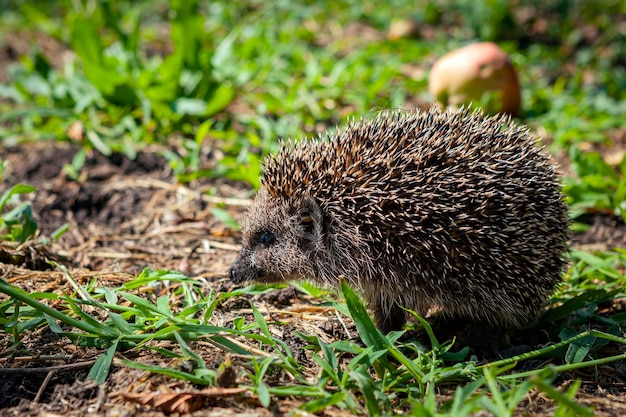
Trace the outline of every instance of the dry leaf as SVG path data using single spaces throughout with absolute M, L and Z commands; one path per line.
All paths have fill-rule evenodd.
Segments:
M 180 392 L 176 393 L 168 392 L 134 393 L 126 393 L 122 395 L 126 400 L 147 406 L 153 407 L 165 412 L 189 413 L 199 409 L 202 405 L 202 399 L 209 397 L 219 397 L 239 394 L 246 391 L 247 387 L 233 388 L 226 388 L 212 387 L 200 391 Z

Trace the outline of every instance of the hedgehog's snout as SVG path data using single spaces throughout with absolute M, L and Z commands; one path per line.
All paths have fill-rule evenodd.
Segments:
M 237 283 L 238 281 L 238 274 L 237 274 L 234 266 L 232 267 L 231 267 L 229 272 L 229 276 L 232 282 Z
M 242 283 L 242 282 L 255 280 L 261 278 L 265 275 L 265 272 L 260 268 L 255 265 L 250 265 L 250 263 L 245 261 L 244 257 L 240 255 L 235 262 L 231 268 L 229 272 L 229 276 L 232 282 L 236 284 Z

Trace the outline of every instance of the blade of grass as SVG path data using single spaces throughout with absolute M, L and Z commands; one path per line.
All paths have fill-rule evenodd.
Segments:
M 73 327 L 98 336 L 104 338 L 111 339 L 112 336 L 118 337 L 110 331 L 103 331 L 101 327 L 95 326 L 84 321 L 78 320 L 62 313 L 46 305 L 39 302 L 20 289 L 9 284 L 0 278 L 0 291 L 11 297 L 40 311 Z
M 322 398 L 318 398 L 314 400 L 308 402 L 304 404 L 299 407 L 300 409 L 313 414 L 317 413 L 329 407 L 340 404 L 345 399 L 346 395 L 344 392 L 338 392 Z M 310 397 L 312 395 L 306 395 Z
M 341 289 L 355 324 L 364 343 L 368 346 L 373 346 L 378 351 L 386 350 L 399 362 L 406 368 L 420 385 L 422 384 L 423 373 L 413 362 L 398 350 L 374 325 L 366 309 L 354 291 L 342 280 L 341 285 Z M 393 373 L 396 369 L 396 366 L 391 366 L 385 356 L 381 356 L 380 359 L 375 361 L 373 365 L 379 377 L 383 375 L 386 369 Z
M 87 377 L 89 379 L 96 382 L 98 385 L 102 385 L 105 381 L 109 374 L 109 373 L 113 359 L 117 350 L 119 341 L 117 339 L 96 361 L 92 367 Z
M 567 395 L 559 391 L 550 384 L 542 375 L 544 375 L 550 370 L 546 369 L 542 369 L 542 374 L 536 375 L 530 381 L 547 396 L 555 401 L 559 405 L 568 407 L 570 409 L 578 416 L 587 416 L 591 417 L 594 416 L 593 411 L 588 408 L 581 405 L 574 401 Z
M 365 400 L 367 410 L 369 415 L 374 417 L 382 415 L 379 406 L 379 401 L 376 397 L 375 383 L 369 375 L 366 367 L 361 367 L 360 369 L 349 372 L 351 377 L 357 384 Z
M 149 365 L 138 362 L 123 359 L 122 362 L 125 366 L 135 369 L 152 372 L 155 373 L 172 377 L 177 379 L 184 380 L 200 385 L 205 386 L 210 384 L 210 382 L 203 378 L 201 378 L 189 373 L 169 368 L 159 367 L 160 366 Z
M 193 351 L 181 336 L 179 332 L 174 332 L 174 335 L 181 348 L 182 354 L 194 360 L 199 367 L 205 368 L 206 364 L 202 357 Z
M 2 211 L 10 198 L 14 195 L 21 194 L 25 194 L 37 191 L 37 188 L 26 184 L 18 183 L 10 188 L 1 195 L 0 200 L 0 211 Z

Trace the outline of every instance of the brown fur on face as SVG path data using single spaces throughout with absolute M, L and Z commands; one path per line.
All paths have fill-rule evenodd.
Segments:
M 359 242 L 360 238 L 357 227 L 345 224 L 338 227 L 343 231 L 339 235 L 335 229 L 339 226 L 322 212 L 320 207 L 311 197 L 285 198 L 273 198 L 265 189 L 261 189 L 249 210 L 243 225 L 243 240 L 242 249 L 231 271 L 231 278 L 237 283 L 252 280 L 263 282 L 274 282 L 304 279 L 312 280 L 326 286 L 336 286 L 339 282 L 337 271 L 351 272 L 349 277 L 358 277 L 371 266 L 366 264 L 370 258 L 367 254 L 368 246 Z
M 344 130 L 320 140 L 285 145 L 278 155 L 268 158 L 264 166 L 262 186 L 243 223 L 243 247 L 230 273 L 236 283 L 253 280 L 264 282 L 305 279 L 327 286 L 336 286 L 341 276 L 361 291 L 373 310 L 379 327 L 384 331 L 401 328 L 405 321 L 403 306 L 422 313 L 438 309 L 444 317 L 475 322 L 485 322 L 497 327 L 520 326 L 536 316 L 561 279 L 569 224 L 554 165 L 535 143 L 535 138 L 502 116 L 490 118 L 464 110 L 442 113 L 433 109 L 428 112 L 386 113 L 372 120 L 356 120 Z

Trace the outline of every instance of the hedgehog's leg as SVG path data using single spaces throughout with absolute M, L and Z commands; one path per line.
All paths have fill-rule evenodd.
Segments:
M 406 321 L 406 315 L 404 310 L 394 303 L 392 307 L 375 304 L 372 307 L 377 328 L 384 334 L 391 332 L 389 331 L 401 330 Z
M 468 329 L 467 341 L 473 353 L 480 359 L 492 359 L 498 357 L 499 353 L 499 342 L 503 333 L 503 329 L 487 322 L 481 321 L 472 321 Z
M 485 321 L 477 320 L 465 317 L 448 317 L 440 315 L 428 318 L 433 331 L 439 340 L 445 340 L 456 339 L 455 347 L 460 347 L 469 346 L 472 354 L 476 355 L 480 360 L 491 359 L 498 357 L 499 351 L 499 341 L 503 333 L 501 328 Z

